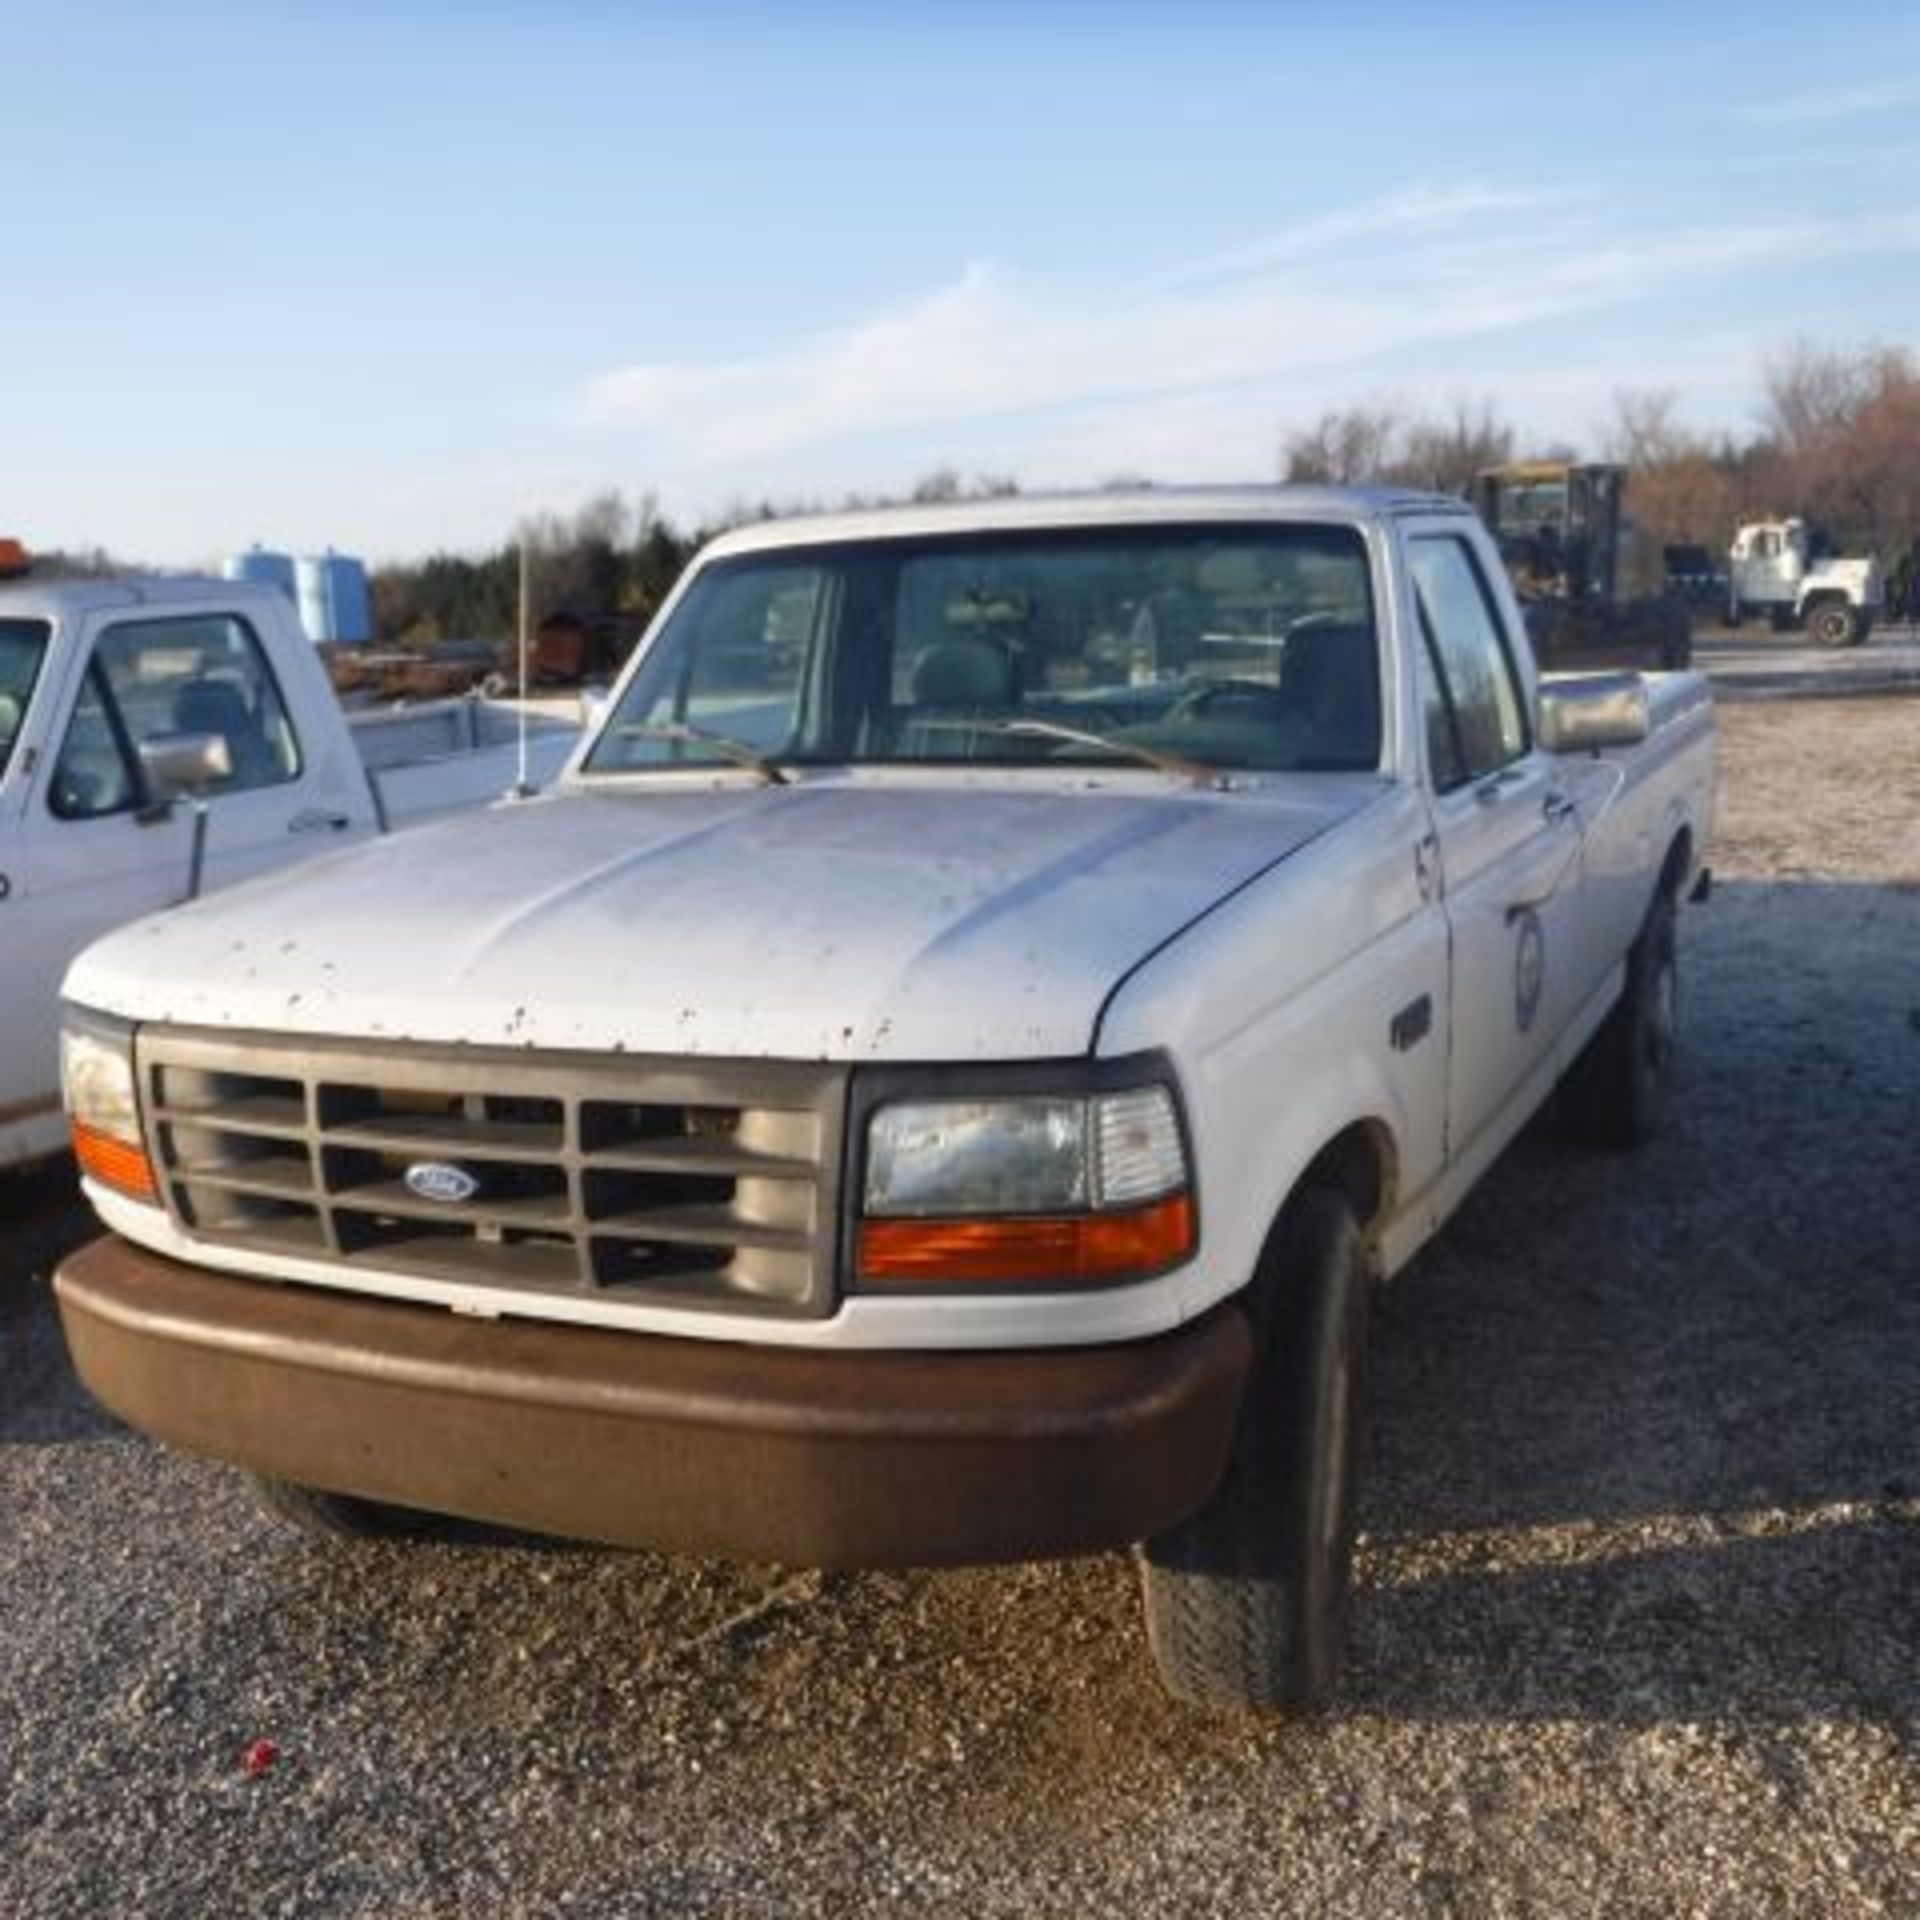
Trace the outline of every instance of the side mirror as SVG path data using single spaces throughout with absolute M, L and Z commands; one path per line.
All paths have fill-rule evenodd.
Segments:
M 1646 684 L 1639 674 L 1623 673 L 1575 677 L 1559 677 L 1542 683 L 1538 697 L 1538 739 L 1545 751 L 1566 754 L 1632 746 L 1645 740 L 1650 730 L 1650 710 Z
M 154 735 L 139 743 L 138 753 L 149 792 L 156 801 L 170 801 L 232 777 L 233 767 L 230 747 L 225 735 L 209 732 L 177 732 Z

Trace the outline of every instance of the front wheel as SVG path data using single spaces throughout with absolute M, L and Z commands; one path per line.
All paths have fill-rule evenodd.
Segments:
M 1831 648 L 1843 648 L 1855 645 L 1862 636 L 1862 624 L 1856 610 L 1844 600 L 1829 600 L 1820 603 L 1809 612 L 1808 621 L 1810 634 L 1818 644 Z
M 394 1538 L 424 1533 L 435 1525 L 437 1516 L 415 1509 L 310 1487 L 303 1484 L 256 1474 L 252 1476 L 260 1505 L 275 1517 L 307 1533 L 332 1538 Z
M 1262 1709 L 1322 1707 L 1333 1691 L 1344 1654 L 1351 1562 L 1353 1501 L 1364 1419 L 1370 1271 L 1351 1205 L 1339 1191 L 1315 1186 L 1294 1198 L 1270 1238 L 1251 1284 L 1259 1336 L 1231 1457 L 1221 1484 L 1202 1511 L 1143 1546 L 1141 1557 L 1144 1608 L 1151 1650 L 1163 1682 L 1174 1695 L 1196 1704 Z

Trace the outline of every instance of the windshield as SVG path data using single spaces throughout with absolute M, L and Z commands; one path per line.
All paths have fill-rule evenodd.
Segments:
M 0 619 L 0 775 L 4 774 L 24 719 L 51 630 L 46 622 L 34 620 Z
M 1366 546 L 1356 529 L 1296 523 L 1054 531 L 881 540 L 739 557 L 703 567 L 648 650 L 585 762 L 590 774 L 727 763 L 718 739 L 783 765 L 1142 763 L 1164 769 L 1373 770 L 1381 753 L 1378 657 Z
M 1496 497 L 1496 530 L 1501 534 L 1533 534 L 1548 526 L 1563 534 L 1568 531 L 1569 486 L 1565 479 L 1510 483 L 1502 486 Z

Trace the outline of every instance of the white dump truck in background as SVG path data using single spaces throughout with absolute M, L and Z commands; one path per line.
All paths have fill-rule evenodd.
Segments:
M 1409 1262 L 1556 1086 L 1589 1138 L 1631 1146 L 1657 1125 L 1676 1036 L 1677 915 L 1701 876 L 1713 802 L 1713 707 L 1691 672 L 1540 681 L 1497 550 L 1463 502 L 1424 494 L 1256 489 L 1020 500 L 766 524 L 715 542 L 682 580 L 574 761 L 548 794 L 200 900 L 92 946 L 67 975 L 66 1092 L 90 1197 L 114 1233 L 67 1261 L 56 1280 L 70 1352 L 93 1393 L 139 1428 L 252 1470 L 278 1510 L 335 1532 L 453 1513 L 586 1538 L 819 1567 L 992 1562 L 1140 1546 L 1149 1641 L 1167 1684 L 1196 1700 L 1277 1707 L 1324 1700 L 1340 1664 L 1372 1287 Z
M 1779 630 L 1805 629 L 1821 645 L 1841 648 L 1863 642 L 1884 602 L 1884 577 L 1876 558 L 1842 558 L 1817 554 L 1817 541 L 1803 518 L 1746 523 L 1736 532 L 1729 554 L 1729 621 L 1737 627 L 1747 618 L 1764 617 Z
M 58 983 L 74 953 L 99 934 L 202 891 L 405 825 L 499 798 L 519 777 L 518 715 L 474 700 L 345 713 L 287 598 L 273 587 L 197 579 L 34 581 L 10 541 L 9 579 L 0 588 L 0 973 L 5 995 L 0 1037 L 0 1170 L 57 1151 L 66 1141 L 58 1078 Z M 546 717 L 529 723 L 529 782 L 551 777 L 573 746 L 578 730 Z

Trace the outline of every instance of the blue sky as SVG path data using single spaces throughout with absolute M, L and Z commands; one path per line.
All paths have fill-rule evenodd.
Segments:
M 136 6 L 6 2 L 1 205 L 15 276 L 0 311 L 0 532 L 192 565 L 250 541 L 389 556 L 496 544 L 524 512 L 567 509 L 600 488 L 649 489 L 690 520 L 742 498 L 813 500 L 903 487 L 938 466 L 1058 486 L 1136 472 L 1168 480 L 1271 477 L 1284 431 L 1333 406 L 1393 399 L 1425 411 L 1484 396 L 1535 435 L 1592 447 L 1617 387 L 1671 387 L 1689 424 L 1748 430 L 1766 356 L 1792 340 L 1920 342 L 1920 10 L 1894 5 L 1521 6 L 1008 4 L 656 7 L 599 0 Z

